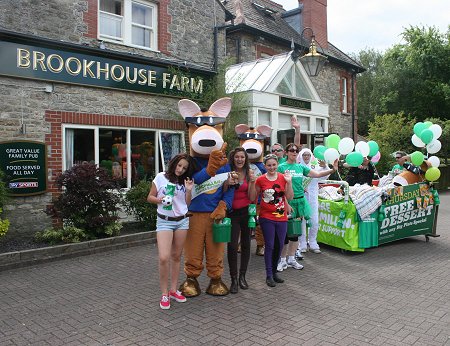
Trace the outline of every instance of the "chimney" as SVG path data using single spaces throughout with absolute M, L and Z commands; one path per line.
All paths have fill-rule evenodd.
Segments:
M 320 45 L 324 49 L 328 49 L 327 22 L 327 0 L 298 0 L 300 6 L 303 6 L 303 12 L 302 10 L 303 20 L 303 28 L 309 27 L 314 31 L 315 39 Z M 305 37 L 309 37 L 310 33 L 309 30 L 304 32 Z

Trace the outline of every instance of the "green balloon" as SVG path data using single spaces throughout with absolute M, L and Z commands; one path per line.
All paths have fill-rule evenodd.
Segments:
M 326 144 L 327 148 L 333 148 L 337 150 L 338 150 L 338 146 L 341 139 L 338 134 L 332 134 L 327 137 Z
M 421 133 L 420 135 L 420 139 L 426 144 L 428 144 L 432 142 L 434 135 L 432 131 L 428 129 L 424 129 Z
M 361 165 L 362 164 L 364 159 L 362 154 L 358 152 L 351 152 L 353 153 L 349 153 L 346 157 L 346 163 L 353 167 L 357 167 Z
M 324 160 L 324 152 L 325 152 L 327 148 L 325 146 L 321 145 L 314 147 L 313 153 L 316 158 L 320 160 Z
M 434 181 L 438 180 L 441 174 L 439 168 L 435 167 L 431 167 L 426 171 L 425 176 L 426 180 L 430 181 Z
M 379 150 L 379 148 L 378 144 L 374 141 L 368 141 L 367 144 L 368 144 L 370 149 L 369 154 L 371 157 L 375 156 Z
M 427 124 L 426 126 L 423 122 L 419 122 L 414 125 L 414 134 L 416 134 L 420 139 L 420 136 L 421 132 L 427 128 Z
M 430 121 L 425 121 L 424 123 L 427 129 L 428 128 L 433 124 L 431 121 Z
M 416 151 L 411 154 L 411 161 L 414 165 L 419 166 L 423 163 L 424 159 L 424 157 L 423 153 L 419 151 Z

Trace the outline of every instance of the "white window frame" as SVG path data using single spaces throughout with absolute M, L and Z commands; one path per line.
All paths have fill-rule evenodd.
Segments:
M 342 84 L 342 113 L 347 113 L 348 111 L 348 103 L 347 84 L 347 78 L 343 77 L 341 78 Z
M 160 150 L 161 134 L 164 133 L 175 133 L 181 135 L 181 146 L 182 144 L 181 152 L 186 152 L 185 143 L 185 132 L 181 131 L 161 129 L 147 128 L 134 128 L 110 126 L 96 125 L 62 124 L 62 169 L 63 173 L 67 169 L 66 164 L 66 129 L 89 129 L 94 131 L 94 160 L 96 165 L 99 166 L 99 147 L 100 149 L 99 140 L 99 133 L 100 129 L 106 129 L 125 130 L 126 132 L 127 167 L 131 167 L 131 149 L 131 131 L 150 131 L 155 132 L 155 147 L 154 152 L 159 154 L 155 156 L 155 176 L 158 172 L 159 162 L 161 158 Z M 127 169 L 127 189 L 131 188 L 131 169 Z
M 108 12 L 104 12 L 100 10 L 100 0 L 98 0 L 98 12 L 97 16 L 98 28 L 98 39 L 102 41 L 125 45 L 142 49 L 158 52 L 158 8 L 156 3 L 142 0 L 121 0 L 123 3 L 123 16 L 119 16 Z M 118 19 L 122 18 L 122 26 L 121 30 L 122 34 L 122 38 L 117 38 L 110 36 L 101 34 L 100 29 L 100 16 L 102 12 L 110 16 L 117 17 Z M 135 3 L 152 8 L 152 19 L 153 27 L 145 26 L 132 22 L 132 4 Z M 132 43 L 132 26 L 137 26 L 151 30 L 151 37 L 150 42 L 154 42 L 152 47 L 136 45 Z

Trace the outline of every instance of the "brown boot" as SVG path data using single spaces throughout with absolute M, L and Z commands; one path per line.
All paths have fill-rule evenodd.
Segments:
M 257 245 L 256 250 L 256 255 L 259 256 L 264 256 L 264 246 L 262 245 Z
M 220 277 L 219 278 L 210 280 L 210 283 L 206 291 L 206 293 L 211 295 L 218 296 L 223 296 L 228 295 L 229 291 L 228 287 L 224 284 Z
M 201 291 L 199 284 L 196 278 L 194 277 L 187 277 L 185 281 L 180 285 L 179 290 L 184 296 L 188 298 L 195 297 L 199 295 L 200 295 Z

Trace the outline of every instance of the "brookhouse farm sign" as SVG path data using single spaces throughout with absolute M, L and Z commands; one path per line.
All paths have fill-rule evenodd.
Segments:
M 0 74 L 4 75 L 66 83 L 135 91 L 173 96 L 188 96 L 195 98 L 202 96 L 205 78 L 209 78 L 206 74 L 200 75 L 174 68 L 149 65 L 123 59 L 115 59 L 103 57 L 106 52 L 101 52 L 97 55 L 89 53 L 84 54 L 73 49 L 55 48 L 5 41 L 0 41 Z

